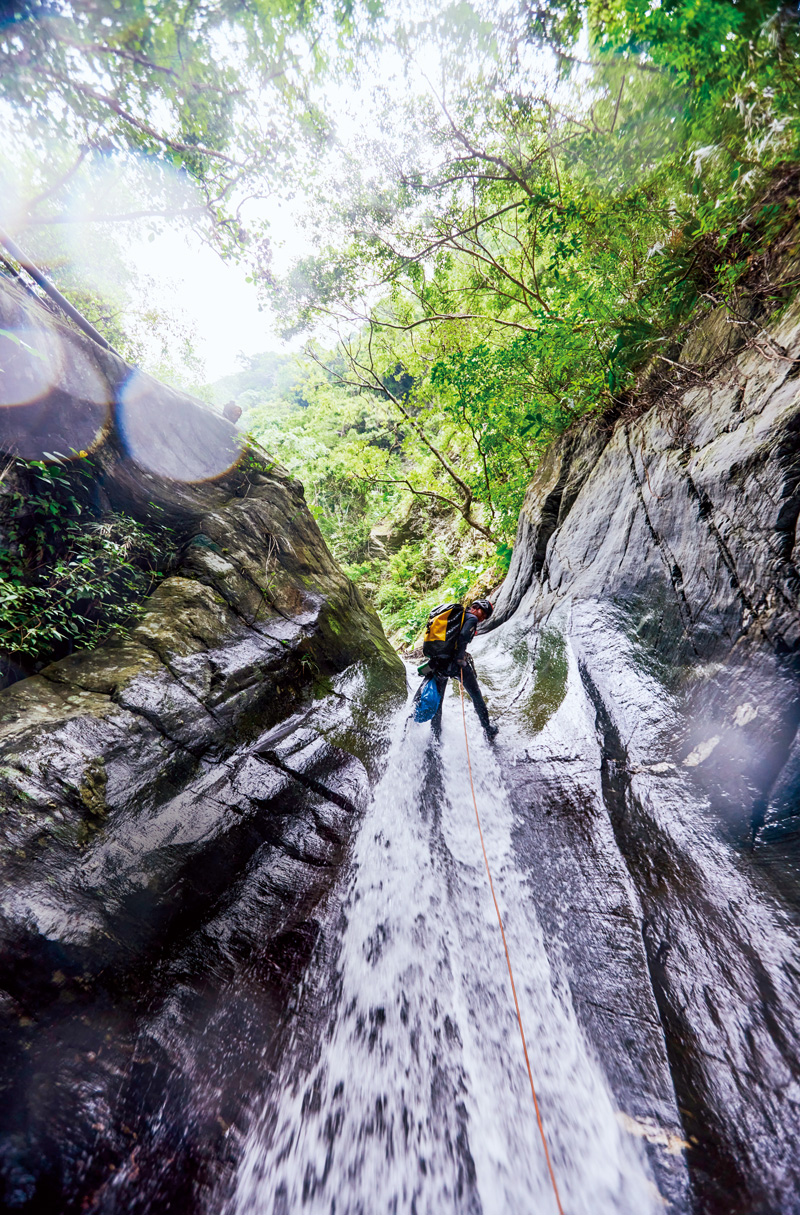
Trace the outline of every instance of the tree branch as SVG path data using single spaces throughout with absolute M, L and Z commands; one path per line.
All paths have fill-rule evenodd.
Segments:
M 32 199 L 27 208 L 32 211 L 42 202 L 56 193 L 72 178 L 79 169 L 91 149 L 88 146 L 81 149 L 79 154 L 75 162 L 54 184 Z
M 309 349 L 312 359 L 329 374 L 334 376 L 339 382 L 379 392 L 394 405 L 414 431 L 424 446 L 428 449 L 458 488 L 463 498 L 462 504 L 451 502 L 470 526 L 494 543 L 499 543 L 490 530 L 473 518 L 471 510 L 474 499 L 473 493 L 442 453 L 426 436 L 422 427 L 403 405 L 399 398 L 385 385 L 375 370 L 372 349 L 373 330 L 370 325 L 368 344 L 369 364 L 361 363 L 345 342 L 340 343 L 348 361 L 358 377 L 356 382 L 348 380 L 337 371 L 327 366 Z
M 442 98 L 438 94 L 429 80 L 425 77 L 451 128 L 458 141 L 464 146 L 472 158 L 493 164 L 506 172 L 508 176 L 518 184 L 530 198 L 533 192 L 528 184 L 512 166 L 501 158 L 476 148 L 470 142 L 465 134 L 456 124 L 449 113 Z
M 202 145 L 187 144 L 180 141 L 171 139 L 158 131 L 148 123 L 136 117 L 127 110 L 113 97 L 96 91 L 89 86 L 78 82 L 58 72 L 50 71 L 37 66 L 34 68 L 47 78 L 74 89 L 83 95 L 109 108 L 121 119 L 135 129 L 140 131 L 173 151 L 205 156 L 232 165 L 239 167 L 240 162 L 224 153 L 206 147 Z M 29 69 L 35 65 L 29 65 Z

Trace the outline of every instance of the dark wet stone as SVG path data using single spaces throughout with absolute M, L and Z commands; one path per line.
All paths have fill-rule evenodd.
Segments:
M 0 873 L 0 1046 L 0 1172 L 4 1209 L 24 1212 L 164 1209 L 194 1211 L 198 1186 L 232 1156 L 228 1133 L 254 1083 L 254 1059 L 268 1057 L 272 1035 L 318 938 L 314 910 L 340 872 L 367 798 L 365 763 L 379 764 L 386 715 L 405 691 L 405 675 L 373 612 L 335 564 L 303 499 L 302 487 L 276 466 L 250 472 L 236 466 L 240 441 L 231 425 L 194 400 L 140 376 L 132 391 L 129 367 L 47 317 L 59 342 L 58 393 L 68 396 L 88 366 L 108 397 L 101 420 L 76 396 L 65 416 L 95 430 L 76 446 L 92 447 L 111 507 L 170 524 L 182 547 L 178 568 L 158 586 L 136 628 L 90 652 L 73 654 L 0 693 Z M 0 307 L 16 307 L 16 289 L 1 282 Z M 119 1188 L 124 1169 L 132 1185 Z M 266 739 L 266 755 L 252 753 Z M 204 1067 L 208 1085 L 195 1082 Z
M 686 1211 L 690 1202 L 679 1168 L 684 1152 L 692 1180 L 694 1209 L 714 1215 L 800 1211 L 800 968 L 799 735 L 797 526 L 800 513 L 800 386 L 795 371 L 800 353 L 800 307 L 795 304 L 773 325 L 774 359 L 731 339 L 725 316 L 715 314 L 686 350 L 717 368 L 707 381 L 659 403 L 635 420 L 590 424 L 556 444 L 527 495 L 512 563 L 481 660 L 496 690 L 489 707 L 505 713 L 507 778 L 520 814 L 517 846 L 532 875 L 531 886 L 588 1035 L 594 1041 L 622 1110 L 650 1145 L 661 1193 Z M 676 1156 L 642 1129 L 660 1125 Z

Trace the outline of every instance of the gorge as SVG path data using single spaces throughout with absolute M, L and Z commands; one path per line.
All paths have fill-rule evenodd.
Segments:
M 408 716 L 405 675 L 372 610 L 331 559 L 296 483 L 202 405 L 139 375 L 0 282 L 3 329 L 42 333 L 52 372 L 38 392 L 6 392 L 0 422 L 3 450 L 30 460 L 90 451 L 104 502 L 138 520 L 165 516 L 175 531 L 177 557 L 127 634 L 64 657 L 0 692 L 2 824 L 3 1205 L 8 1211 L 487 1212 L 553 1210 L 469 797 L 460 707 L 448 695 L 441 749 Z M 751 1215 L 800 1211 L 798 963 L 798 581 L 800 304 L 792 301 L 753 329 L 720 308 L 696 326 L 654 398 L 574 426 L 553 442 L 528 489 L 509 572 L 474 657 L 501 735 L 490 749 L 466 709 L 482 819 L 507 926 L 545 1125 L 568 1213 L 672 1211 Z M 15 346 L 16 384 L 28 385 L 42 369 Z

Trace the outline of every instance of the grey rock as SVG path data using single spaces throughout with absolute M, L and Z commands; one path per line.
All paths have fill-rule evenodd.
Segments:
M 365 804 L 369 766 L 379 765 L 385 716 L 405 690 L 405 675 L 373 612 L 332 560 L 296 482 L 277 466 L 248 467 L 236 429 L 198 402 L 140 375 L 69 329 L 0 279 L 0 315 L 6 328 L 25 326 L 51 355 L 49 383 L 33 383 L 35 370 L 17 358 L 5 390 L 35 403 L 0 402 L 0 445 L 33 459 L 48 451 L 93 450 L 108 502 L 143 521 L 155 516 L 173 526 L 181 548 L 178 565 L 151 596 L 137 626 L 90 652 L 75 653 L 0 692 L 0 949 L 3 1113 L 0 1117 L 0 1180 L 4 1209 L 70 1211 L 114 1205 L 105 1189 L 110 1169 L 153 1143 L 149 1129 L 165 1110 L 174 1127 L 176 1164 L 167 1185 L 186 1195 L 203 1171 L 198 1161 L 220 1134 L 216 1113 L 207 1126 L 191 1095 L 198 1054 L 228 1050 L 230 990 L 245 991 L 237 1034 L 258 1022 L 265 1047 L 316 940 L 314 911 L 344 864 Z M 242 1075 L 231 1067 L 218 1097 L 229 1121 L 242 1097 Z M 255 995 L 244 975 L 258 975 Z
M 576 1003 L 625 1114 L 640 1125 L 660 1126 L 689 1164 L 696 1209 L 709 1213 L 800 1210 L 798 1074 L 800 1067 L 800 1017 L 798 841 L 799 737 L 797 524 L 800 513 L 800 311 L 795 303 L 770 325 L 754 350 L 719 314 L 686 347 L 681 358 L 710 367 L 706 379 L 657 403 L 637 419 L 590 423 L 555 444 L 527 493 L 510 570 L 484 647 L 495 690 L 491 707 L 507 713 L 502 732 L 520 818 L 518 847 L 537 877 L 531 885 L 568 974 Z M 662 1194 L 682 1211 L 690 1200 L 675 1161 L 663 1156 L 653 1164 Z M 664 1153 L 652 1135 L 649 1150 Z

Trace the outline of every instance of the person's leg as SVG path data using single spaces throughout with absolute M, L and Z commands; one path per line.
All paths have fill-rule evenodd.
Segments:
M 444 696 L 447 686 L 448 680 L 446 676 L 435 676 L 440 699 L 439 707 L 435 715 L 431 720 L 431 728 L 433 736 L 438 740 L 440 739 L 443 702 Z
M 484 729 L 488 733 L 492 734 L 496 733 L 496 727 L 491 726 L 488 710 L 482 695 L 475 672 L 468 663 L 463 668 L 463 683 L 465 692 L 470 696 L 480 722 Z

